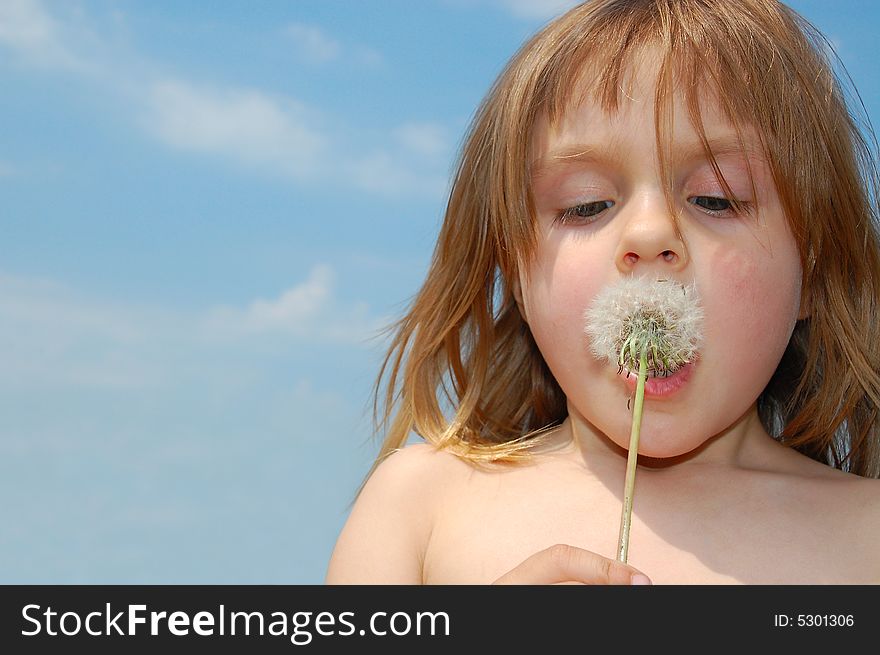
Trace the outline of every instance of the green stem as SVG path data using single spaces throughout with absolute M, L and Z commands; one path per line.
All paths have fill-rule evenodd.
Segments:
M 627 461 L 624 496 L 621 518 L 617 560 L 626 564 L 630 530 L 637 459 L 645 386 L 647 375 L 647 356 L 648 340 L 646 340 L 640 353 L 639 368 L 635 397 L 631 433 Z

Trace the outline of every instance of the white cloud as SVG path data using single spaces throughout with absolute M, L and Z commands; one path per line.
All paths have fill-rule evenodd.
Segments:
M 68 286 L 53 281 L 4 275 L 0 277 L 0 388 L 21 390 L 25 388 L 90 387 L 122 389 L 156 387 L 185 379 L 203 379 L 222 367 L 224 359 L 249 358 L 248 353 L 264 352 L 267 342 L 287 352 L 297 348 L 339 344 L 369 345 L 368 340 L 386 320 L 372 314 L 366 302 L 341 302 L 335 295 L 335 272 L 327 265 L 317 265 L 305 280 L 272 299 L 257 299 L 241 307 L 215 307 L 189 313 L 83 296 Z
M 214 310 L 207 323 L 209 331 L 215 334 L 233 334 L 275 332 L 279 331 L 304 335 L 327 308 L 330 301 L 334 275 L 332 269 L 324 264 L 314 267 L 306 281 L 283 292 L 279 297 L 270 300 L 258 299 L 243 309 L 229 308 L 219 308 Z
M 302 60 L 317 64 L 321 64 L 336 61 L 344 60 L 348 63 L 354 63 L 374 67 L 380 65 L 383 61 L 382 55 L 374 49 L 363 46 L 345 46 L 318 26 L 301 23 L 290 23 L 284 29 L 284 33 L 292 42 L 295 46 L 298 57 Z
M 90 299 L 78 296 L 71 288 L 52 280 L 40 278 L 25 278 L 0 274 L 0 324 L 7 326 L 12 322 L 17 323 L 26 333 L 38 329 L 55 331 L 59 336 L 63 333 L 90 333 L 96 337 L 120 343 L 129 343 L 137 340 L 144 335 L 144 328 L 139 325 L 139 318 L 135 313 L 109 303 L 98 303 Z
M 315 162 L 323 157 L 325 139 L 317 130 L 307 125 L 306 110 L 294 101 L 285 100 L 283 104 L 258 91 L 239 89 L 215 89 L 199 88 L 179 80 L 164 79 L 153 84 L 149 94 L 149 113 L 145 119 L 145 126 L 167 144 L 179 149 L 230 156 L 250 165 L 267 165 L 293 177 L 304 178 L 315 172 Z
M 273 301 L 258 299 L 250 305 L 245 315 L 248 324 L 258 331 L 266 329 L 284 328 L 290 326 L 296 326 L 314 317 L 325 307 L 330 295 L 333 282 L 333 272 L 328 266 L 322 265 L 313 269 L 308 279 L 302 284 L 285 291 L 279 298 Z
M 408 123 L 398 127 L 393 133 L 394 138 L 406 148 L 418 154 L 429 156 L 445 155 L 450 149 L 448 136 L 444 127 L 436 123 Z
M 41 67 L 66 69 L 83 72 L 90 67 L 83 58 L 75 54 L 65 42 L 65 26 L 54 19 L 44 8 L 38 0 L 3 0 L 0 4 L 0 45 L 13 52 L 23 62 Z
M 295 98 L 270 94 L 255 88 L 202 84 L 158 70 L 162 67 L 124 48 L 113 38 L 94 34 L 87 15 L 64 16 L 50 13 L 35 0 L 0 0 L 0 46 L 7 45 L 30 63 L 86 76 L 90 85 L 122 100 L 141 129 L 174 150 L 218 157 L 257 172 L 304 184 L 323 184 L 335 189 L 352 188 L 383 196 L 436 196 L 445 189 L 447 158 L 440 126 L 412 123 L 386 134 L 380 147 L 365 145 L 363 135 L 374 131 L 330 117 L 319 108 L 310 107 Z M 294 23 L 286 29 L 315 59 L 377 64 L 382 56 L 364 47 L 342 45 L 316 27 Z
M 363 46 L 357 46 L 351 50 L 351 60 L 355 63 L 368 68 L 377 68 L 384 64 L 385 60 L 383 55 L 378 50 Z
M 448 185 L 447 177 L 438 173 L 427 174 L 419 170 L 418 166 L 409 164 L 406 157 L 401 157 L 384 150 L 378 150 L 352 160 L 346 166 L 349 178 L 357 187 L 373 193 L 392 197 L 411 196 L 420 196 L 439 197 L 443 195 Z
M 342 126 L 335 130 L 325 125 L 318 113 L 291 99 L 276 99 L 258 91 L 232 88 L 220 89 L 195 86 L 180 80 L 165 79 L 152 85 L 141 122 L 144 128 L 175 149 L 219 156 L 239 164 L 302 182 L 331 182 L 335 188 L 350 186 L 375 194 L 394 197 L 417 196 L 439 196 L 447 186 L 446 175 L 436 172 L 449 150 L 442 125 L 428 123 L 409 123 L 391 131 L 385 141 L 390 145 L 362 153 L 351 139 L 339 136 L 346 133 Z
M 148 386 L 157 382 L 155 362 L 143 353 L 151 329 L 167 323 L 167 317 L 163 312 L 135 307 L 128 307 L 77 296 L 70 287 L 48 280 L 0 275 L 0 362 L 0 385 L 18 389 L 29 385 L 42 388 L 60 385 L 114 387 Z
M 303 58 L 310 61 L 321 63 L 338 59 L 342 51 L 342 47 L 340 43 L 326 34 L 319 27 L 298 23 L 292 23 L 287 25 L 284 31 L 296 45 L 298 54 Z
M 383 319 L 371 316 L 367 303 L 359 302 L 346 306 L 341 304 L 334 298 L 336 273 L 328 265 L 319 265 L 314 267 L 305 281 L 281 293 L 278 297 L 271 299 L 256 299 L 244 308 L 228 307 L 219 307 L 212 310 L 202 324 L 203 334 L 212 339 L 235 339 L 248 335 L 266 336 L 277 335 L 286 335 L 304 338 L 312 342 L 340 342 L 357 343 L 366 342 L 383 323 Z

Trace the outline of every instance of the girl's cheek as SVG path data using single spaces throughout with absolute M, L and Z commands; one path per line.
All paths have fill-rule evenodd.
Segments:
M 524 303 L 530 328 L 540 345 L 558 350 L 555 356 L 562 356 L 562 352 L 566 352 L 568 357 L 585 348 L 584 325 L 583 315 L 591 299 L 602 287 L 604 276 L 585 267 L 583 257 L 573 258 L 557 257 L 533 268 L 523 286 Z M 554 353 L 545 353 L 545 357 L 553 359 Z
M 597 284 L 597 275 L 584 263 L 590 259 L 582 255 L 578 256 L 560 248 L 548 253 L 538 259 L 535 266 L 530 270 L 529 285 L 535 311 L 551 314 L 556 319 L 561 319 L 579 311 L 581 313 L 594 293 L 592 287 Z
M 723 305 L 741 311 L 743 307 L 757 307 L 761 295 L 762 279 L 762 272 L 753 258 L 743 257 L 742 251 L 718 252 L 713 259 L 713 267 L 715 271 L 711 296 L 723 300 Z
M 704 301 L 707 305 L 710 332 L 721 331 L 729 345 L 734 346 L 734 342 L 747 352 L 760 353 L 764 356 L 772 356 L 787 343 L 797 315 L 800 292 L 799 272 L 792 271 L 788 258 L 775 259 L 757 255 L 747 256 L 741 250 L 726 253 L 718 252 L 713 260 L 713 274 L 710 288 L 704 290 Z

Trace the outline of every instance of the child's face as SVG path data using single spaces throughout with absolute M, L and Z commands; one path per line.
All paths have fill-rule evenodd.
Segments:
M 623 447 L 628 445 L 632 416 L 626 405 L 636 384 L 619 373 L 617 366 L 594 358 L 584 333 L 584 312 L 600 289 L 632 274 L 695 283 L 705 312 L 703 348 L 680 387 L 661 395 L 646 395 L 639 451 L 651 457 L 667 457 L 689 452 L 749 414 L 780 361 L 800 312 L 801 270 L 797 248 L 754 134 L 745 133 L 749 156 L 738 151 L 735 128 L 728 124 L 708 94 L 704 97 L 704 128 L 725 178 L 738 199 L 759 207 L 753 213 L 737 215 L 725 200 L 725 194 L 701 148 L 698 134 L 689 122 L 683 98 L 676 97 L 672 147 L 674 184 L 672 192 L 682 243 L 668 210 L 656 152 L 654 122 L 654 67 L 635 66 L 617 112 L 609 116 L 591 98 L 570 109 L 553 130 L 545 119 L 538 120 L 533 136 L 535 159 L 532 186 L 537 212 L 539 238 L 534 261 L 520 272 L 521 308 L 540 350 L 568 399 L 570 412 Z M 749 157 L 758 197 L 753 197 L 745 157 Z

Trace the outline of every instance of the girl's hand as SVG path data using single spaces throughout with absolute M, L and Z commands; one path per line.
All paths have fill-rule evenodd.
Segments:
M 641 572 L 627 565 L 586 550 L 565 544 L 557 544 L 534 554 L 497 580 L 493 584 L 541 585 L 570 583 L 579 584 L 630 585 L 637 584 L 652 584 L 650 580 Z

